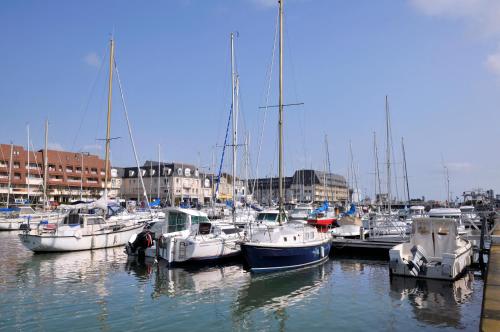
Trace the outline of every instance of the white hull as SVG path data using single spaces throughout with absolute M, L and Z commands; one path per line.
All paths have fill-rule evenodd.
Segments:
M 391 274 L 411 277 L 435 279 L 452 280 L 456 279 L 471 263 L 472 259 L 472 244 L 467 240 L 458 237 L 457 226 L 454 220 L 439 218 L 423 218 L 414 220 L 410 241 L 394 246 L 389 252 L 390 261 L 389 266 Z
M 88 250 L 105 248 L 125 245 L 133 234 L 139 233 L 143 228 L 144 225 L 139 224 L 132 226 L 126 227 L 118 231 L 111 231 L 90 235 L 79 235 L 76 230 L 73 235 L 59 235 L 43 234 L 39 235 L 27 234 L 19 234 L 20 240 L 26 248 L 35 252 L 64 252 L 71 251 Z
M 237 243 L 237 239 L 228 239 L 216 238 L 198 241 L 193 241 L 193 239 L 183 239 L 182 237 L 175 237 L 164 238 L 164 241 L 159 249 L 159 257 L 171 263 L 178 263 L 190 261 L 194 261 L 215 260 L 237 255 L 240 253 L 240 247 Z
M 471 264 L 472 254 L 471 244 L 467 241 L 467 245 L 459 250 L 461 251 L 450 254 L 443 254 L 442 259 L 433 261 L 426 264 L 424 269 L 417 275 L 412 274 L 410 266 L 404 261 L 409 261 L 410 257 L 402 257 L 401 252 L 409 251 L 411 249 L 403 247 L 410 245 L 407 243 L 399 244 L 389 251 L 390 261 L 390 273 L 394 275 L 423 278 L 447 280 L 454 280 Z
M 334 228 L 330 231 L 333 237 L 361 237 L 361 233 L 362 227 L 361 227 L 357 225 L 341 225 L 341 226 Z M 364 229 L 363 230 L 364 235 L 366 235 L 370 232 Z

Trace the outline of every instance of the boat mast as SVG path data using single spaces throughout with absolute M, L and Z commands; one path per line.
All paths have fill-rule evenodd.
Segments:
M 28 123 L 27 126 L 27 138 L 28 142 L 27 151 L 27 192 L 27 199 L 29 205 L 30 197 L 30 128 Z
M 11 142 L 10 152 L 9 165 L 8 185 L 7 200 L 6 208 L 7 207 L 8 209 L 10 200 L 11 185 L 12 173 L 13 155 L 13 142 Z
M 80 201 L 83 201 L 83 175 L 84 171 L 83 158 L 84 155 L 82 151 L 81 153 L 81 173 L 80 190 Z
M 387 192 L 388 208 L 388 212 L 390 216 L 391 208 L 391 177 L 390 160 L 391 156 L 390 147 L 390 141 L 389 120 L 389 114 L 388 97 L 386 94 L 385 100 L 386 122 L 386 146 L 387 168 Z
M 279 26 L 280 30 L 279 37 L 279 215 L 278 220 L 280 225 L 282 224 L 284 213 L 284 204 L 283 181 L 283 0 L 279 0 Z
M 47 193 L 48 173 L 48 123 L 49 125 L 48 120 L 46 120 L 45 125 L 45 137 L 44 158 L 44 166 L 43 187 L 43 195 L 44 199 L 43 208 L 44 212 L 46 209 L 48 200 Z
M 407 170 L 406 158 L 404 142 L 404 138 L 402 136 L 401 140 L 403 157 L 403 162 L 404 176 L 406 184 L 406 190 L 407 196 L 408 208 L 410 205 L 410 199 L 409 184 Z
M 327 160 L 328 172 L 328 177 L 333 181 L 332 176 L 333 178 L 331 171 L 330 155 L 329 153 L 328 138 L 326 133 L 325 136 L 325 143 Z M 330 188 L 329 190 L 328 188 L 327 200 L 329 201 Z M 332 192 L 332 203 L 335 199 L 335 196 Z
M 373 133 L 374 143 L 375 171 L 375 201 L 376 203 L 380 203 L 378 199 L 377 198 L 377 194 L 381 194 L 382 189 L 381 188 L 380 171 L 379 167 L 378 152 L 376 137 L 376 133 L 374 131 Z M 378 192 L 377 190 L 378 187 Z
M 235 212 L 236 208 L 236 158 L 237 150 L 236 152 L 237 144 L 237 116 L 236 97 L 235 95 L 237 87 L 235 68 L 234 53 L 234 33 L 230 33 L 230 38 L 231 64 L 231 79 L 232 101 L 232 110 L 233 114 L 232 119 L 232 183 L 232 220 L 234 224 L 236 221 L 236 216 Z
M 107 123 L 106 134 L 105 157 L 105 173 L 104 192 L 104 196 L 107 201 L 108 187 L 108 177 L 109 172 L 108 168 L 110 167 L 109 157 L 110 143 L 111 138 L 110 137 L 111 113 L 112 109 L 112 82 L 113 76 L 114 46 L 114 41 L 111 37 L 110 44 L 109 78 L 108 87 L 108 102 Z
M 161 158 L 160 151 L 161 148 L 159 143 L 158 145 L 158 175 L 157 192 L 157 197 L 160 201 L 161 203 L 160 194 L 160 186 L 161 174 L 160 176 L 161 171 L 160 158 Z

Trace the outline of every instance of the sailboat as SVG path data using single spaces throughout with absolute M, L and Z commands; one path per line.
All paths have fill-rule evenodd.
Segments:
M 279 0 L 279 24 L 280 28 L 279 47 L 279 165 L 279 195 L 278 224 L 250 229 L 241 244 L 241 250 L 249 267 L 252 272 L 266 272 L 298 268 L 327 261 L 331 246 L 331 235 L 319 232 L 316 228 L 309 225 L 286 223 L 286 213 L 284 207 L 283 168 L 283 47 L 283 0 Z
M 111 113 L 111 104 L 113 72 L 115 67 L 114 56 L 114 40 L 110 39 L 110 63 L 106 141 L 104 195 L 97 201 L 90 203 L 83 203 L 67 207 L 71 209 L 58 224 L 38 224 L 32 229 L 29 224 L 19 236 L 24 246 L 35 252 L 59 252 L 98 249 L 124 245 L 133 234 L 139 233 L 147 222 L 151 221 L 151 217 L 130 214 L 119 205 L 108 200 L 108 180 L 110 164 L 109 160 Z M 44 174 L 47 175 L 47 167 Z

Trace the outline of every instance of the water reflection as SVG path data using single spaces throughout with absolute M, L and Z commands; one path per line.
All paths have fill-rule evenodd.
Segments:
M 297 270 L 258 275 L 252 275 L 248 282 L 239 289 L 236 300 L 233 313 L 235 323 L 245 328 L 251 329 L 255 322 L 252 316 L 256 310 L 265 314 L 272 314 L 274 320 L 278 321 L 280 330 L 284 330 L 286 322 L 288 318 L 287 309 L 297 304 L 306 305 L 308 299 L 312 298 L 320 292 L 322 287 L 329 279 L 333 269 L 333 264 L 330 260 L 322 264 Z
M 136 259 L 129 259 L 126 264 L 126 270 L 134 274 L 139 279 L 154 278 L 153 291 L 150 297 L 157 298 L 162 296 L 173 297 L 178 297 L 183 295 L 196 294 L 201 294 L 205 292 L 231 287 L 237 286 L 237 283 L 243 283 L 245 279 L 249 277 L 249 273 L 245 272 L 240 264 L 230 263 L 207 267 L 189 268 L 175 268 L 169 267 L 162 261 L 155 263 L 151 261 L 140 261 Z
M 418 321 L 433 325 L 444 325 L 455 328 L 464 328 L 461 324 L 462 314 L 460 305 L 467 301 L 473 292 L 473 288 L 474 276 L 472 272 L 467 272 L 464 276 L 454 282 L 426 279 L 406 278 L 399 276 L 392 276 L 390 281 L 391 285 L 391 290 L 390 294 L 391 298 L 398 301 L 407 302 L 411 305 L 413 313 Z
M 5 251 L 7 257 L 3 257 L 2 270 L 0 277 L 0 306 L 2 310 L 0 318 L 8 326 L 17 329 L 41 329 L 45 326 L 56 326 L 69 317 L 68 312 L 74 311 L 77 317 L 94 317 L 101 329 L 109 328 L 108 316 L 109 312 L 107 300 L 113 294 L 109 281 L 111 273 L 124 268 L 119 262 L 124 258 L 123 247 L 67 253 L 39 254 L 32 254 L 17 246 L 16 242 L 10 240 L 11 250 Z M 26 315 L 26 312 L 38 313 L 34 315 Z

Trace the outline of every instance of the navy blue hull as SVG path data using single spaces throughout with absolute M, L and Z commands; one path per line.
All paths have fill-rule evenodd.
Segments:
M 327 259 L 331 248 L 331 242 L 329 241 L 320 244 L 311 246 L 297 247 L 281 247 L 281 248 L 261 246 L 250 243 L 242 243 L 241 248 L 242 252 L 252 272 L 267 272 L 271 271 L 298 268 L 320 262 Z

